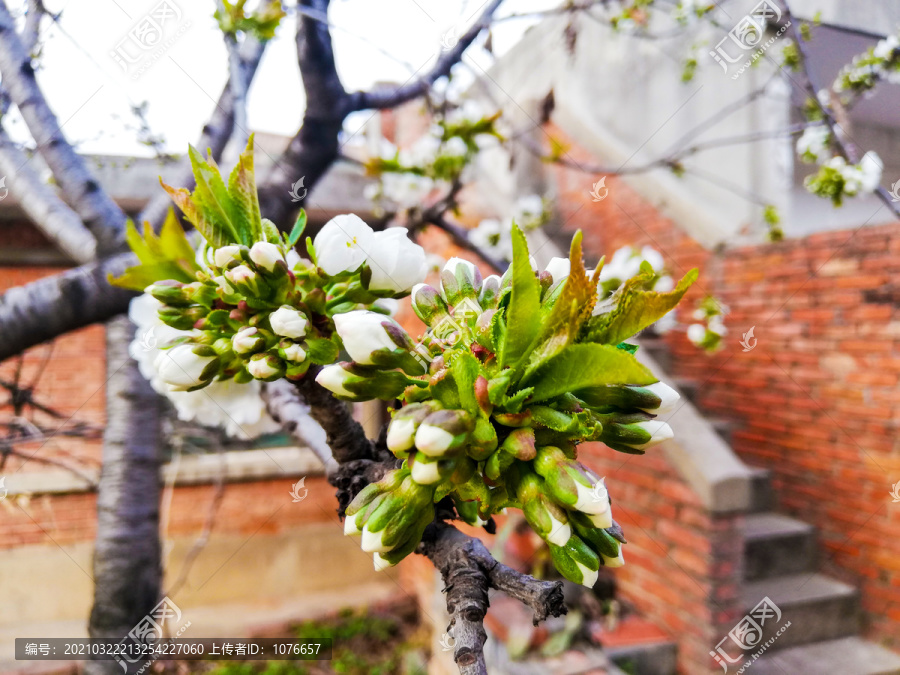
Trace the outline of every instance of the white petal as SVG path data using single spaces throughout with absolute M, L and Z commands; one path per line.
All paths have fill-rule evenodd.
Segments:
M 671 387 L 663 382 L 658 382 L 644 387 L 661 398 L 661 403 L 659 407 L 655 409 L 645 409 L 649 412 L 659 415 L 666 414 L 674 410 L 681 396 Z
M 395 453 L 407 451 L 414 447 L 416 427 L 415 421 L 411 419 L 394 419 L 389 425 L 386 442 L 388 449 Z
M 361 536 L 362 532 L 356 525 L 356 516 L 359 514 L 354 514 L 353 516 L 349 516 L 345 517 L 344 526 L 344 534 L 347 536 Z
M 578 561 L 574 561 L 576 565 L 582 573 L 583 580 L 581 581 L 582 585 L 588 588 L 592 588 L 595 584 L 599 575 L 599 571 L 591 570 Z
M 622 567 L 625 563 L 622 547 L 620 545 L 618 557 L 614 558 L 601 554 L 603 560 L 604 566 L 613 568 Z
M 429 462 L 415 461 L 412 466 L 411 473 L 412 480 L 420 485 L 431 485 L 440 481 L 440 476 L 438 462 Z
M 370 532 L 366 526 L 364 526 L 362 532 L 361 549 L 369 553 L 385 553 L 393 549 L 383 543 L 383 537 L 385 530 L 374 533 Z
M 450 446 L 454 438 L 452 434 L 438 427 L 427 424 L 421 424 L 418 429 L 415 438 L 415 444 L 416 448 L 425 454 L 433 457 L 438 456 L 442 456 Z
M 547 537 L 547 541 L 558 546 L 563 546 L 568 542 L 572 535 L 571 526 L 567 523 L 562 523 L 555 518 L 552 514 L 548 512 L 551 522 L 550 530 Z

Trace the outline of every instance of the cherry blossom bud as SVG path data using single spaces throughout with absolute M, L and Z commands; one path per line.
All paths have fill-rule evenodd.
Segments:
M 183 391 L 200 386 L 208 382 L 217 374 L 219 363 L 218 358 L 212 355 L 198 355 L 195 351 L 196 345 L 184 344 L 160 352 L 156 359 L 154 365 L 162 380 L 168 384 L 172 391 Z
M 641 453 L 647 448 L 674 437 L 674 433 L 669 425 L 664 422 L 653 420 L 648 420 L 630 423 L 603 422 L 603 431 L 599 439 L 614 449 L 629 452 L 633 450 Z
M 193 300 L 189 292 L 186 293 L 185 284 L 174 280 L 162 280 L 154 283 L 146 288 L 144 292 L 149 294 L 159 301 L 167 305 L 175 307 L 185 307 L 193 304 Z
M 424 374 L 425 368 L 413 355 L 415 349 L 407 333 L 396 321 L 382 314 L 366 310 L 355 310 L 334 316 L 335 328 L 351 358 L 360 365 L 376 365 L 389 368 L 401 368 L 410 375 Z
M 287 361 L 293 363 L 301 363 L 305 361 L 307 357 L 307 352 L 303 349 L 301 345 L 290 340 L 285 339 L 280 342 L 278 348 L 278 352 L 281 357 Z
M 416 431 L 424 419 L 436 409 L 434 405 L 423 403 L 412 403 L 395 412 L 389 425 L 386 442 L 389 450 L 399 457 L 404 456 L 409 451 L 414 448 Z
M 247 369 L 254 378 L 265 381 L 273 381 L 285 375 L 285 368 L 284 363 L 277 355 L 262 353 L 253 355 L 247 365 Z
M 571 268 L 571 262 L 568 258 L 558 257 L 553 257 L 544 269 L 551 274 L 553 284 L 561 281 L 569 276 Z
M 247 265 L 241 264 L 225 272 L 225 277 L 238 289 L 245 294 L 255 296 L 259 296 L 260 284 L 260 280 L 257 274 L 251 269 Z
M 281 336 L 294 339 L 298 339 L 305 336 L 309 328 L 309 321 L 304 313 L 289 306 L 285 305 L 269 314 L 269 322 L 274 333 Z
M 565 511 L 546 496 L 544 482 L 535 473 L 529 472 L 520 479 L 517 491 L 517 499 L 521 504 L 526 518 L 534 531 L 546 541 L 557 546 L 564 546 L 573 534 Z
M 490 275 L 484 279 L 479 296 L 479 304 L 485 309 L 491 309 L 496 307 L 499 297 L 502 283 L 501 278 L 497 275 Z
M 569 459 L 561 449 L 547 445 L 539 450 L 534 465 L 535 471 L 545 479 L 548 493 L 559 503 L 569 508 L 592 514 L 601 514 L 609 511 L 609 499 L 601 479 L 579 462 Z
M 438 290 L 427 284 L 421 283 L 413 287 L 411 294 L 412 307 L 417 316 L 428 326 L 433 326 L 448 316 L 449 311 L 445 303 Z
M 284 258 L 279 247 L 272 243 L 259 241 L 255 243 L 250 249 L 249 254 L 250 259 L 258 266 L 270 272 L 274 270 L 276 265 L 279 261 L 284 262 Z
M 439 410 L 428 415 L 417 429 L 415 440 L 415 445 L 418 450 L 431 457 L 441 456 L 463 446 L 468 439 L 470 433 L 474 427 L 474 422 L 469 414 L 462 410 Z
M 679 393 L 661 381 L 653 384 L 641 387 L 635 386 L 609 385 L 584 389 L 576 394 L 590 406 L 598 407 L 605 406 L 615 406 L 624 410 L 630 410 L 637 409 L 658 415 L 665 414 L 674 410 L 680 398 Z
M 256 327 L 246 327 L 239 330 L 234 336 L 232 340 L 232 347 L 235 353 L 240 354 L 248 354 L 259 351 L 265 347 L 265 340 Z
M 448 260 L 441 272 L 441 293 L 448 305 L 453 306 L 465 298 L 476 300 L 480 292 L 482 284 L 482 277 L 480 272 L 474 264 L 468 261 L 455 257 Z
M 581 538 L 573 534 L 564 546 L 550 545 L 551 556 L 557 570 L 570 581 L 592 588 L 597 581 L 600 562 L 600 558 Z
M 216 266 L 220 268 L 227 268 L 232 261 L 241 261 L 241 255 L 240 246 L 234 245 L 228 245 L 216 249 L 214 253 L 214 261 Z

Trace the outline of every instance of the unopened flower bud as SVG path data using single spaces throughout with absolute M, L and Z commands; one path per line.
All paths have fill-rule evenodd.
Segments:
M 577 396 L 590 406 L 598 407 L 611 405 L 626 410 L 641 410 L 658 415 L 663 415 L 674 410 L 680 396 L 674 389 L 661 381 L 653 384 L 641 387 L 637 386 L 609 385 L 584 389 L 577 392 Z
M 220 268 L 227 268 L 232 261 L 241 261 L 240 246 L 234 245 L 228 245 L 215 250 L 214 255 L 214 261 L 216 266 Z
M 419 375 L 424 373 L 425 369 L 421 362 L 413 356 L 414 347 L 407 333 L 396 321 L 380 313 L 364 310 L 355 310 L 334 316 L 335 327 L 350 357 L 357 363 L 363 365 L 376 365 L 389 368 L 400 368 L 410 375 Z
M 241 264 L 225 272 L 225 277 L 238 289 L 246 294 L 255 296 L 259 295 L 260 283 L 258 275 L 246 265 Z
M 639 455 L 647 448 L 674 437 L 673 431 L 667 423 L 655 420 L 647 420 L 631 423 L 604 422 L 603 431 L 599 439 L 614 449 L 629 452 L 636 451 Z
M 482 284 L 482 277 L 480 272 L 474 264 L 468 261 L 455 257 L 448 260 L 441 272 L 441 290 L 443 298 L 449 306 L 453 306 L 465 299 L 477 300 Z
M 417 452 L 412 458 L 411 463 L 411 476 L 414 481 L 421 485 L 434 485 L 454 471 L 456 463 L 455 459 L 449 458 L 433 458 L 421 452 Z
M 551 275 L 553 283 L 555 284 L 563 280 L 569 276 L 571 269 L 571 262 L 569 258 L 555 257 L 550 260 L 546 267 L 545 271 Z
M 533 460 L 536 454 L 534 429 L 530 427 L 516 428 L 505 438 L 500 447 L 504 451 L 521 461 L 528 461 Z
M 564 546 L 572 535 L 566 512 L 546 496 L 544 482 L 536 474 L 529 472 L 523 476 L 519 483 L 517 491 L 517 498 L 529 523 L 534 531 L 546 541 L 557 546 Z
M 253 355 L 247 365 L 247 369 L 254 378 L 265 381 L 273 381 L 281 377 L 285 374 L 285 366 L 283 361 L 277 356 L 273 354 L 262 353 Z
M 193 301 L 190 295 L 185 289 L 185 284 L 171 279 L 156 282 L 145 289 L 145 292 L 149 294 L 157 300 L 167 305 L 175 307 L 185 307 L 191 305 Z
M 550 545 L 551 556 L 557 570 L 570 581 L 592 588 L 597 581 L 600 562 L 600 558 L 581 538 L 573 534 L 564 546 Z
M 250 259 L 258 266 L 270 272 L 273 271 L 276 265 L 279 261 L 284 262 L 284 258 L 279 247 L 272 243 L 259 241 L 255 243 L 250 249 L 249 254 Z
M 415 382 L 399 371 L 387 371 L 372 367 L 361 366 L 352 362 L 342 362 L 323 367 L 316 377 L 317 382 L 340 398 L 353 401 L 363 401 L 375 399 L 392 400 L 401 394 L 407 386 Z
M 183 344 L 160 352 L 155 361 L 154 365 L 162 380 L 167 383 L 173 391 L 184 391 L 201 385 L 208 382 L 218 373 L 219 359 L 213 355 L 199 355 L 195 352 L 196 346 L 189 344 Z
M 234 336 L 232 340 L 232 347 L 235 353 L 240 354 L 248 354 L 259 351 L 265 347 L 265 340 L 259 333 L 258 329 L 254 327 L 246 327 L 239 330 Z
M 287 339 L 285 339 L 280 341 L 278 348 L 278 354 L 285 360 L 292 363 L 303 363 L 307 357 L 307 353 L 300 344 Z
M 548 491 L 555 500 L 566 507 L 591 514 L 602 514 L 609 511 L 609 499 L 604 485 L 598 476 L 578 462 L 567 458 L 561 449 L 547 445 L 539 450 L 534 465 L 536 472 L 545 479 Z
M 462 410 L 440 410 L 429 414 L 417 429 L 415 440 L 415 445 L 418 450 L 432 457 L 438 457 L 457 449 L 465 444 L 474 426 L 474 422 L 469 414 Z
M 411 294 L 411 299 L 412 307 L 417 316 L 428 326 L 434 326 L 441 320 L 448 316 L 449 311 L 445 303 L 438 290 L 427 284 L 421 283 L 413 287 Z
M 501 278 L 497 275 L 490 275 L 483 280 L 478 300 L 483 309 L 491 309 L 496 308 L 499 298 L 501 287 Z
M 424 419 L 434 411 L 434 406 L 426 403 L 412 403 L 395 412 L 389 425 L 386 442 L 389 450 L 399 457 L 414 448 L 416 431 Z
M 284 305 L 270 314 L 269 319 L 270 324 L 274 333 L 281 336 L 294 339 L 298 339 L 305 336 L 309 328 L 309 321 L 304 313 L 289 306 Z

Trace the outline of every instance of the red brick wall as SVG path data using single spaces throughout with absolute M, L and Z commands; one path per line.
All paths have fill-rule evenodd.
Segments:
M 227 484 L 218 511 L 213 532 L 217 534 L 274 534 L 312 523 L 334 522 L 335 528 L 340 528 L 334 491 L 323 477 L 310 477 L 304 482 L 309 494 L 299 503 L 292 502 L 289 494 L 295 479 L 288 478 Z M 7 500 L 0 509 L 0 550 L 31 544 L 67 544 L 93 540 L 96 533 L 96 494 L 86 493 L 35 497 L 26 503 L 14 505 Z M 215 491 L 212 485 L 175 487 L 170 506 L 169 519 L 165 537 L 191 536 L 203 529 Z
M 900 271 L 900 224 L 823 233 L 779 243 L 742 247 L 711 254 L 655 210 L 618 178 L 608 178 L 609 196 L 603 202 L 593 203 L 587 193 L 596 177 L 557 167 L 554 171 L 564 232 L 584 229 L 587 250 L 596 256 L 611 253 L 624 244 L 652 246 L 661 252 L 675 275 L 700 267 L 700 279 L 678 311 L 679 320 L 688 324 L 695 300 L 709 291 L 732 309 L 726 321 L 730 331 L 719 354 L 709 356 L 693 347 L 679 331 L 666 338 L 675 356 L 675 374 L 702 382 L 700 403 L 708 413 L 738 421 L 742 429 L 734 434 L 734 449 L 748 465 L 770 468 L 780 509 L 818 527 L 823 548 L 823 570 L 861 588 L 869 635 L 900 646 L 900 504 L 893 504 L 889 491 L 900 478 L 900 442 L 896 436 L 900 415 Z M 744 353 L 738 341 L 752 325 L 758 342 L 754 350 Z M 651 457 L 628 463 L 644 470 Z
M 709 650 L 741 615 L 738 601 L 741 557 L 740 516 L 711 517 L 696 495 L 662 453 L 651 450 L 644 456 L 623 455 L 598 442 L 579 447 L 579 458 L 605 478 L 612 500 L 614 518 L 623 528 L 628 544 L 624 546 L 625 566 L 614 571 L 621 597 L 635 606 L 643 617 L 655 623 L 678 642 L 679 669 L 684 673 L 711 672 Z

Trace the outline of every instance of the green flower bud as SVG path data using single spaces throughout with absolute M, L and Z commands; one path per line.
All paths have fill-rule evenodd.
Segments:
M 478 300 L 483 309 L 495 309 L 499 300 L 501 286 L 501 278 L 496 275 L 490 275 L 483 280 Z
M 272 243 L 259 241 L 255 243 L 249 250 L 249 256 L 252 262 L 259 268 L 272 272 L 275 268 L 278 262 L 280 262 L 286 265 L 280 247 Z
M 549 544 L 552 559 L 556 568 L 564 577 L 573 582 L 592 588 L 597 581 L 600 562 L 600 557 L 579 537 L 573 534 L 564 546 Z
M 181 330 L 190 330 L 196 326 L 194 325 L 208 314 L 208 310 L 200 306 L 195 305 L 188 307 L 177 307 L 163 306 L 158 311 L 158 315 L 159 319 L 169 326 Z
M 299 344 L 289 339 L 285 338 L 280 341 L 278 345 L 278 352 L 279 356 L 291 364 L 297 364 L 305 362 L 308 354 L 304 348 Z
M 235 263 L 240 263 L 242 260 L 241 251 L 241 247 L 237 245 L 228 245 L 216 249 L 214 253 L 214 262 L 217 268 L 226 268 Z
M 644 387 L 633 386 L 613 385 L 583 389 L 577 392 L 577 396 L 592 407 L 615 406 L 624 410 L 630 410 L 637 409 L 659 415 L 666 414 L 674 410 L 680 397 L 676 391 L 661 381 Z
M 498 439 L 496 430 L 490 420 L 486 417 L 479 416 L 476 420 L 474 429 L 470 438 L 470 443 L 467 448 L 467 452 L 468 456 L 477 461 L 482 461 L 488 458 L 498 447 Z
M 603 559 L 616 560 L 620 555 L 620 542 L 604 529 L 594 526 L 587 515 L 579 512 L 570 512 L 570 522 L 579 536 Z
M 190 306 L 193 302 L 190 292 L 185 292 L 185 284 L 174 280 L 162 280 L 154 283 L 146 288 L 144 292 L 149 294 L 160 302 L 173 307 L 185 307 Z
M 381 503 L 374 510 L 363 525 L 361 545 L 364 551 L 371 553 L 386 553 L 405 541 L 418 524 L 422 509 L 433 505 L 434 487 L 418 485 L 409 474 L 399 486 L 389 492 Z
M 573 535 L 569 524 L 568 514 L 547 496 L 544 482 L 534 472 L 528 472 L 520 479 L 517 489 L 517 498 L 522 507 L 523 512 L 532 529 L 547 542 L 559 546 L 564 546 Z
M 480 292 L 482 284 L 482 277 L 480 271 L 473 263 L 455 257 L 448 260 L 441 272 L 441 292 L 444 299 L 449 306 L 453 306 L 465 299 L 476 301 Z
M 603 430 L 599 439 L 613 449 L 632 454 L 642 454 L 647 448 L 674 437 L 674 433 L 667 423 L 656 420 L 649 419 L 644 415 L 622 415 L 613 413 L 606 415 L 597 415 L 603 422 Z
M 433 326 L 449 316 L 449 310 L 438 290 L 429 285 L 422 283 L 413 287 L 411 294 L 412 307 L 417 316 L 429 327 Z
M 442 456 L 463 446 L 467 441 L 471 432 L 474 428 L 474 422 L 471 416 L 463 410 L 439 410 L 428 415 L 418 428 L 416 432 L 415 443 L 416 448 L 427 455 L 434 457 Z
M 594 515 L 601 515 L 609 512 L 610 508 L 608 494 L 601 479 L 579 462 L 567 458 L 561 449 L 547 445 L 539 450 L 534 465 L 535 470 L 545 479 L 549 494 L 559 503 L 571 509 Z
M 468 501 L 464 501 L 457 495 L 451 495 L 457 512 L 463 522 L 476 527 L 480 527 L 488 522 L 480 518 L 479 513 L 479 506 L 478 502 L 474 500 Z
M 517 459 L 524 461 L 531 461 L 536 455 L 534 430 L 530 427 L 516 428 L 506 437 L 500 447 L 503 451 L 508 453 Z
M 408 529 L 404 540 L 396 545 L 391 551 L 383 553 L 373 553 L 375 570 L 380 571 L 388 567 L 395 565 L 416 549 L 421 540 L 425 529 L 434 519 L 434 506 L 433 503 L 424 506 L 420 511 L 419 519 Z
M 364 401 L 376 399 L 391 400 L 398 397 L 408 385 L 417 383 L 399 371 L 386 371 L 376 368 L 367 367 L 351 362 L 340 362 L 323 367 L 316 377 L 316 382 L 333 393 L 339 398 L 352 401 Z

